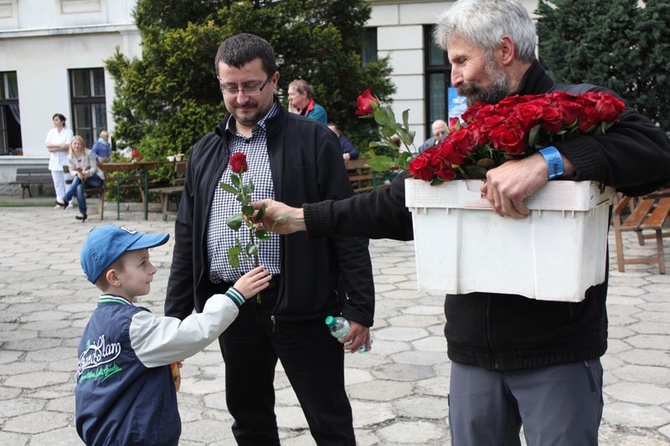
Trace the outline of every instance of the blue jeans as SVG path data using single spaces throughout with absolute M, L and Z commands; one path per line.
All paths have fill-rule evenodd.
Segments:
M 72 200 L 72 198 L 76 192 L 79 210 L 81 214 L 86 215 L 87 213 L 87 209 L 85 197 L 85 187 L 96 188 L 103 186 L 103 181 L 96 173 L 88 178 L 82 183 L 79 176 L 75 176 L 69 189 L 63 197 L 63 199 L 66 203 Z

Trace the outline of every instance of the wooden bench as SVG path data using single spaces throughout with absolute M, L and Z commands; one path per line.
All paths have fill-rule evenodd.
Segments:
M 150 188 L 149 192 L 158 193 L 160 200 L 163 220 L 166 221 L 168 217 L 169 210 L 168 210 L 171 197 L 176 197 L 180 198 L 183 191 L 185 180 L 186 161 L 179 161 L 175 163 L 172 180 L 171 178 L 170 186 Z
M 53 185 L 53 181 L 51 171 L 46 167 L 40 167 L 38 168 L 17 168 L 16 177 L 15 181 L 9 183 L 12 184 L 19 184 L 22 188 L 22 199 L 25 198 L 25 192 L 28 191 L 29 197 L 33 197 L 30 188 L 31 185 L 45 185 L 43 184 Z
M 663 238 L 670 235 L 669 231 L 663 232 L 664 226 L 670 215 L 670 196 L 662 190 L 650 195 L 636 198 L 618 194 L 615 199 L 613 214 L 618 271 L 623 272 L 626 264 L 637 264 L 658 263 L 659 274 L 665 274 L 665 266 Z M 656 255 L 631 258 L 624 258 L 622 232 L 636 232 L 639 243 L 642 247 L 647 239 L 656 239 Z M 647 234 L 648 230 L 653 232 Z
M 383 176 L 373 171 L 367 163 L 367 159 L 359 159 L 353 160 L 345 160 L 345 166 L 351 183 L 355 193 L 358 194 L 368 192 L 386 186 L 383 181 Z

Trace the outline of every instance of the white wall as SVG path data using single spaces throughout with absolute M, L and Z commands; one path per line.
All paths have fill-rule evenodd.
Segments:
M 378 33 L 378 52 L 380 57 L 390 56 L 392 70 L 391 79 L 396 87 L 396 93 L 393 98 L 393 103 L 392 107 L 398 121 L 404 110 L 409 110 L 409 118 L 410 128 L 416 132 L 414 144 L 418 147 L 426 138 L 424 131 L 424 77 L 423 73 L 424 61 L 423 25 L 435 23 L 438 16 L 454 2 L 414 2 L 410 4 L 378 4 L 374 1 L 371 18 L 367 25 L 377 27 Z
M 21 121 L 23 152 L 25 157 L 43 157 L 47 155 L 44 143 L 47 132 L 53 127 L 52 118 L 53 113 L 63 113 L 68 119 L 67 124 L 72 124 L 68 70 L 80 68 L 96 68 L 104 66 L 103 60 L 112 56 L 117 45 L 125 55 L 132 57 L 141 55 L 139 34 L 132 21 L 130 12 L 136 0 L 11 0 L 12 15 L 8 18 L 7 8 L 0 8 L 0 71 L 17 71 L 17 76 Z M 106 75 L 107 120 L 111 131 L 113 126 L 111 107 L 114 94 L 113 80 Z M 6 0 L 1 0 L 1 4 L 7 5 Z

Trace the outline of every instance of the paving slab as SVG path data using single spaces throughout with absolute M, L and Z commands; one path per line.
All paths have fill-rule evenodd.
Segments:
M 120 224 L 146 232 L 174 232 L 174 216 L 165 222 L 154 208 L 146 221 L 139 207 L 124 206 L 118 221 L 113 203 L 102 222 L 94 215 L 83 224 L 74 219 L 74 213 L 50 207 L 0 207 L 0 351 L 0 444 L 11 446 L 81 445 L 74 427 L 74 383 L 77 345 L 83 328 L 94 306 L 98 291 L 87 282 L 79 266 L 79 249 L 89 230 L 100 225 Z M 449 365 L 443 333 L 443 296 L 417 292 L 413 242 L 373 240 L 370 245 L 377 291 L 376 317 L 372 333 L 374 340 L 372 352 L 347 356 L 345 374 L 353 410 L 358 444 L 364 446 L 448 445 L 450 441 L 448 418 Z M 613 240 L 610 233 L 610 287 L 608 305 L 610 324 L 610 347 L 603 359 L 605 371 L 604 399 L 606 403 L 600 433 L 600 444 L 622 446 L 666 446 L 670 445 L 670 275 L 659 275 L 655 265 L 629 265 L 624 272 L 617 272 Z M 185 362 L 179 399 L 183 423 L 182 446 L 214 446 L 234 444 L 230 427 L 232 420 L 225 407 L 225 374 L 216 342 Z M 294 394 L 280 366 L 276 378 L 278 420 L 283 446 L 310 446 L 314 444 Z M 158 270 L 150 294 L 139 299 L 142 305 L 161 315 L 174 240 L 151 251 Z M 638 246 L 634 234 L 624 234 L 624 246 L 640 254 L 653 253 L 653 246 Z

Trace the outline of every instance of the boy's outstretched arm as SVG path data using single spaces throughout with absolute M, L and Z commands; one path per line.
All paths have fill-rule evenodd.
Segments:
M 225 294 L 214 294 L 207 301 L 201 313 L 193 313 L 182 320 L 172 317 L 159 317 L 148 311 L 140 311 L 133 316 L 130 326 L 131 344 L 139 360 L 147 367 L 156 367 L 183 360 L 197 353 L 216 339 L 236 318 L 245 299 L 266 288 L 272 277 L 263 266 L 259 266 L 246 274 L 235 283 L 241 288 L 231 287 Z

